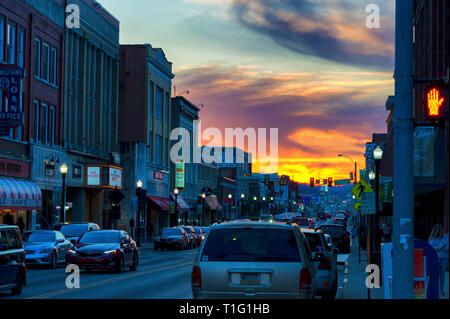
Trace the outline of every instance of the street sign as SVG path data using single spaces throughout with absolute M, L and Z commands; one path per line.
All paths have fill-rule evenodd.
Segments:
M 361 200 L 361 194 L 365 192 L 373 192 L 373 189 L 369 186 L 366 181 L 362 179 L 350 189 L 351 193 L 359 200 Z
M 351 183 L 350 179 L 343 179 L 341 180 L 335 180 L 335 185 L 344 185 L 351 184 Z
M 24 125 L 24 117 L 22 109 L 22 79 L 24 76 L 24 69 L 15 67 L 14 65 L 7 65 L 0 68 L 0 90 L 5 90 L 8 97 L 8 103 L 0 113 L 0 136 L 8 136 L 10 133 L 8 129 Z
M 361 213 L 367 215 L 375 215 L 376 213 L 375 193 L 373 192 L 363 192 L 361 195 Z
M 176 170 L 175 179 L 175 187 L 179 189 L 179 190 L 183 190 L 185 186 L 185 162 L 183 161 L 179 162 L 176 162 L 176 167 L 175 172 Z

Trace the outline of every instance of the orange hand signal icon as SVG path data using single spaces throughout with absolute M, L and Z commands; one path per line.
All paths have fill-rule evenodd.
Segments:
M 434 89 L 430 90 L 427 96 L 428 105 L 429 113 L 430 116 L 435 116 L 439 115 L 439 108 L 443 103 L 444 102 L 444 98 L 439 99 L 439 90 L 432 88 Z

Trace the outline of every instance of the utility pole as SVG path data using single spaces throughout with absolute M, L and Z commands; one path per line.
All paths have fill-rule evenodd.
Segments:
M 414 247 L 413 243 L 414 207 L 413 148 L 413 4 L 414 0 L 396 0 L 395 59 L 395 69 L 394 73 L 395 83 L 395 104 L 393 116 L 394 124 L 394 169 L 393 184 L 394 190 L 393 209 L 394 213 L 393 242 L 393 294 L 393 299 L 413 299 L 413 291 L 414 266 L 413 259 Z

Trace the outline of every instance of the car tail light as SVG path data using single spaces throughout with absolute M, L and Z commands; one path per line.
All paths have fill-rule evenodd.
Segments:
M 328 258 L 326 258 L 319 263 L 318 269 L 323 270 L 330 270 L 331 268 L 331 260 L 328 256 Z
M 300 276 L 299 285 L 300 289 L 307 289 L 311 288 L 311 275 L 308 269 L 306 268 L 302 268 L 300 272 Z
M 191 283 L 192 287 L 199 288 L 201 288 L 201 272 L 200 267 L 196 266 L 194 266 L 192 271 L 191 278 Z

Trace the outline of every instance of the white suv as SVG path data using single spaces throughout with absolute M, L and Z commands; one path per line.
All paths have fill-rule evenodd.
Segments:
M 298 226 L 284 223 L 250 222 L 229 222 L 212 226 L 208 235 L 202 244 L 194 262 L 191 281 L 194 298 L 295 298 L 308 299 L 314 297 L 316 285 L 316 272 L 313 262 L 311 252 L 305 237 Z

